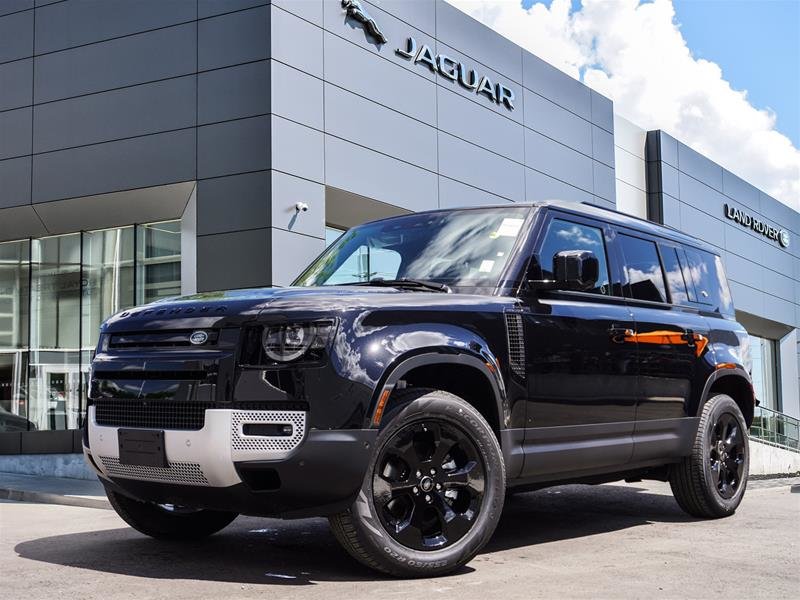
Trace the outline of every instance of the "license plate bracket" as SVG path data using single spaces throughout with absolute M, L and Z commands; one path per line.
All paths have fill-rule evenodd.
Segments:
M 137 466 L 144 466 L 164 468 L 168 467 L 164 439 L 164 430 L 118 429 L 119 453 L 119 462 L 126 465 Z

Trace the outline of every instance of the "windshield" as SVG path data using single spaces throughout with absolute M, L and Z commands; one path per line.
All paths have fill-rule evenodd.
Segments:
M 375 279 L 395 280 L 404 278 L 431 281 L 454 287 L 495 287 L 507 263 L 513 247 L 520 233 L 529 207 L 511 207 L 413 214 L 358 226 L 345 233 L 294 282 L 299 286 L 342 285 L 362 283 Z

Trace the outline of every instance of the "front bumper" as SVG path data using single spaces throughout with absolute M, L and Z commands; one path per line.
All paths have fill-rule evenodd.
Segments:
M 342 510 L 352 502 L 362 484 L 377 433 L 373 430 L 306 430 L 306 414 L 299 411 L 268 411 L 206 410 L 205 426 L 198 431 L 165 430 L 164 440 L 168 464 L 166 468 L 124 465 L 119 462 L 118 428 L 98 425 L 95 419 L 94 407 L 89 407 L 88 446 L 83 451 L 105 485 L 117 492 L 145 501 L 230 511 L 252 515 L 293 517 L 322 516 Z M 288 423 L 293 424 L 293 435 L 283 438 L 242 435 L 243 423 Z

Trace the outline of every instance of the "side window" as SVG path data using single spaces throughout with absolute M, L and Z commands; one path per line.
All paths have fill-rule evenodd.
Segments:
M 664 278 L 655 242 L 621 234 L 618 237 L 624 256 L 626 281 L 624 287 L 628 296 L 635 299 L 666 303 L 667 299 Z
M 659 246 L 671 300 L 673 304 L 687 304 L 689 301 L 689 297 L 683 271 L 678 256 L 678 250 L 673 247 L 659 244 Z
M 599 294 L 609 295 L 610 291 L 607 259 L 603 233 L 600 228 L 557 219 L 553 219 L 550 223 L 538 257 L 542 279 L 553 279 L 553 260 L 556 254 L 562 251 L 581 250 L 593 252 L 599 262 L 599 275 L 596 288 L 588 291 Z
M 724 270 L 720 257 L 704 251 L 686 248 L 686 254 L 697 297 L 697 302 L 710 306 L 712 310 L 727 315 L 733 314 L 733 308 L 731 296 Z

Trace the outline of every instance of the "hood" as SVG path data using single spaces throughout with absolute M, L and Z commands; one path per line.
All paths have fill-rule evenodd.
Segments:
M 321 286 L 313 287 L 262 288 L 201 293 L 182 297 L 166 299 L 120 312 L 109 318 L 101 328 L 103 332 L 126 331 L 134 329 L 173 329 L 231 327 L 264 315 L 279 315 L 291 312 L 317 316 L 355 309 L 386 308 L 409 309 L 415 308 L 452 309 L 457 307 L 482 306 L 493 304 L 507 305 L 512 299 L 480 295 L 458 294 L 403 290 L 389 287 L 347 286 Z

